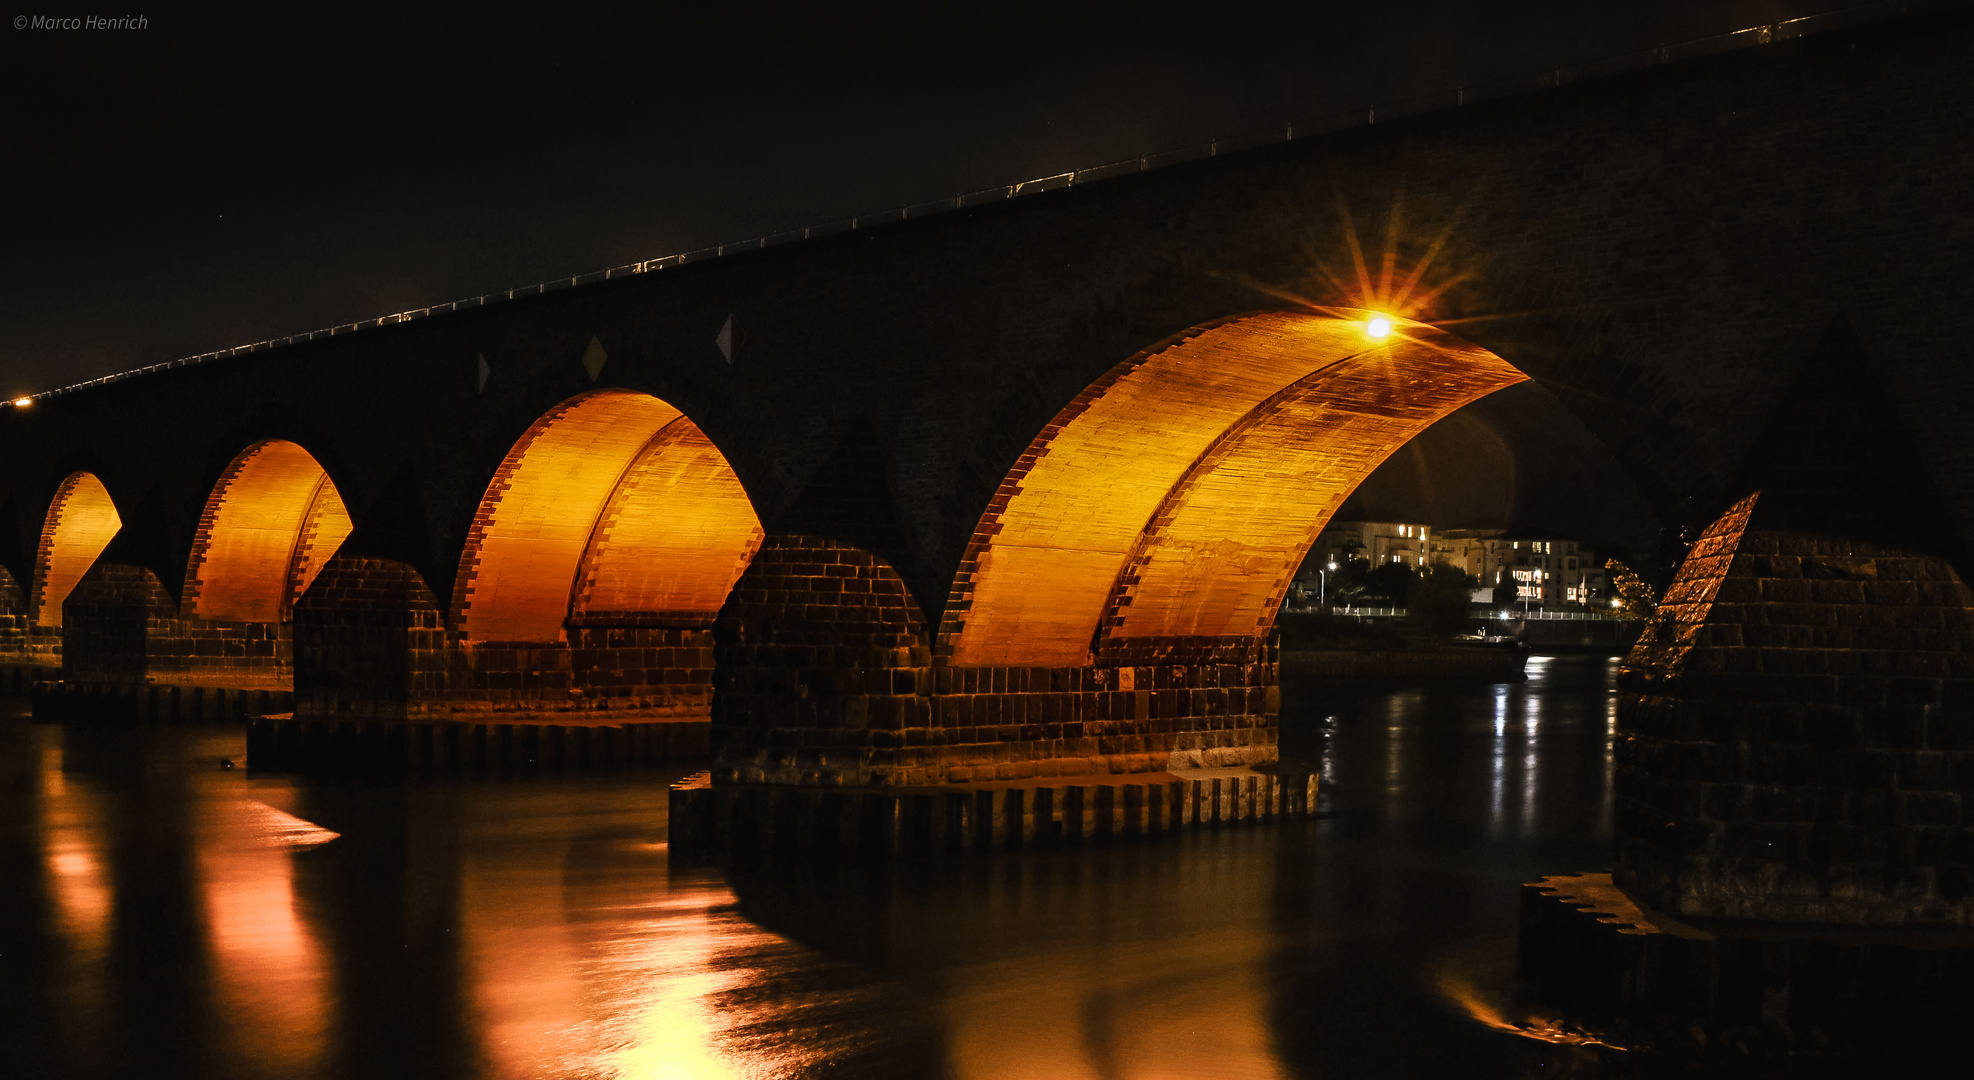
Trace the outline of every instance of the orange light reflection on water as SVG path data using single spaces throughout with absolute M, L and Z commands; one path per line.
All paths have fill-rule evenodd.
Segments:
M 83 785 L 71 783 L 63 771 L 63 752 L 59 742 L 48 740 L 42 745 L 41 775 L 45 821 L 43 832 L 43 857 L 61 928 L 75 952 L 87 956 L 99 955 L 106 946 L 113 916 L 113 892 L 102 849 L 102 823 L 94 794 Z
M 229 1020 L 232 1049 L 258 1076 L 301 1072 L 323 1057 L 332 1009 L 321 944 L 296 907 L 293 851 L 335 839 L 337 835 L 254 799 L 222 796 L 207 801 L 199 826 L 198 856 L 207 939 L 213 963 L 214 989 Z
M 733 897 L 723 889 L 708 888 L 699 893 L 672 897 L 644 919 L 625 927 L 625 938 L 598 963 L 597 974 L 606 988 L 624 996 L 621 1013 L 597 1057 L 605 1073 L 630 1080 L 710 1080 L 751 1075 L 714 1045 L 715 1034 L 738 1018 L 714 1007 L 716 997 L 744 985 L 748 972 L 716 964 L 717 944 L 745 944 L 734 937 L 771 938 L 764 932 L 745 933 L 736 918 L 716 915 L 712 909 L 730 904 Z
M 1475 1020 L 1492 1029 L 1543 1042 L 1561 1045 L 1599 1046 L 1621 1051 L 1627 1048 L 1603 1040 L 1588 1032 L 1575 1029 L 1558 1018 L 1531 1014 L 1524 1022 L 1514 1022 L 1507 1019 L 1502 1009 L 1485 998 L 1473 981 L 1452 972 L 1443 972 L 1435 979 L 1438 990 Z
M 469 970 L 492 1074 L 507 1077 L 558 1075 L 618 1077 L 629 1080 L 715 1080 L 792 1074 L 816 1053 L 795 1039 L 762 1042 L 739 1033 L 760 1027 L 784 1002 L 749 1006 L 740 992 L 762 979 L 749 954 L 787 948 L 786 941 L 733 913 L 734 895 L 715 878 L 666 880 L 664 845 L 622 844 L 615 849 L 627 862 L 642 855 L 652 873 L 573 874 L 554 850 L 511 849 L 467 862 L 462 909 Z
M 1273 944 L 1242 929 L 1219 933 L 1188 934 L 1162 943 L 1067 948 L 1049 956 L 960 968 L 945 1006 L 950 1075 L 958 1080 L 1084 1080 L 1160 1080 L 1203 1077 L 1273 1080 L 1287 1074 L 1272 1050 L 1266 984 L 1255 977 L 1272 952 Z

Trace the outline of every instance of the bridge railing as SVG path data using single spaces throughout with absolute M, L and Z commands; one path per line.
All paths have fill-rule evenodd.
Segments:
M 1487 614 L 1498 621 L 1543 620 L 1599 621 L 1604 622 L 1636 621 L 1636 617 L 1593 610 L 1534 609 L 1526 611 L 1511 607 L 1503 609 L 1488 609 Z M 1315 605 L 1289 605 L 1284 610 L 1296 614 L 1315 614 L 1319 613 L 1362 618 L 1403 618 L 1409 614 L 1406 607 L 1333 605 L 1326 607 Z M 1480 612 L 1474 612 L 1472 617 L 1479 618 Z
M 647 273 L 784 244 L 884 225 L 1114 178 L 1216 156 L 1484 102 L 1764 44 L 1862 25 L 1918 12 L 1963 6 L 1968 0 L 1877 0 L 1822 13 L 1671 44 L 1474 87 L 1463 87 L 1396 102 L 1337 111 L 1318 117 L 1119 161 L 749 239 L 669 255 L 620 266 L 173 360 L 29 395 L 25 400 L 32 402 L 161 371 L 487 305 L 614 278 Z

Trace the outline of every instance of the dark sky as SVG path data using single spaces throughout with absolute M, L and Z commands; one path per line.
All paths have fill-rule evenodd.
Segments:
M 505 14 L 260 6 L 245 14 L 147 14 L 143 30 L 7 30 L 0 40 L 7 223 L 0 288 L 0 393 L 38 390 L 177 357 L 1129 157 L 1364 105 L 1487 82 L 1846 5 L 1847 0 L 1748 0 L 1314 3 L 1287 5 L 1003 2 L 988 4 L 645 4 L 586 14 L 561 5 Z

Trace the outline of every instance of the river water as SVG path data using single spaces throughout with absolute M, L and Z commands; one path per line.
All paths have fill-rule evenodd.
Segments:
M 665 771 L 357 783 L 249 775 L 240 728 L 95 728 L 0 720 L 0 1074 L 33 1077 L 948 1077 L 952 1078 L 1401 1077 L 1592 1075 L 1615 1052 L 1539 1041 L 1542 1012 L 1523 1001 L 1512 972 L 1519 884 L 1542 875 L 1606 867 L 1610 842 L 1613 661 L 1534 657 L 1526 683 L 1347 690 L 1291 683 L 1283 692 L 1285 739 L 1323 763 L 1324 811 L 1317 820 L 1237 827 L 1115 846 L 939 859 L 911 866 L 714 866 L 673 859 L 665 843 Z

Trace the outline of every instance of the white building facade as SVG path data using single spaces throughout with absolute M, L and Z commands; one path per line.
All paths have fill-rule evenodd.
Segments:
M 1493 590 L 1502 585 L 1512 585 L 1514 602 L 1531 604 L 1600 606 L 1608 597 L 1608 583 L 1600 561 L 1592 550 L 1573 540 L 1532 535 L 1510 535 L 1498 530 L 1445 530 L 1431 540 L 1428 561 L 1440 558 L 1473 574 L 1485 589 Z
M 1390 562 L 1401 562 L 1418 570 L 1431 561 L 1431 529 L 1425 525 L 1389 522 L 1333 522 L 1326 526 L 1311 549 L 1311 557 L 1319 568 L 1331 568 L 1353 559 L 1364 559 L 1374 566 Z

